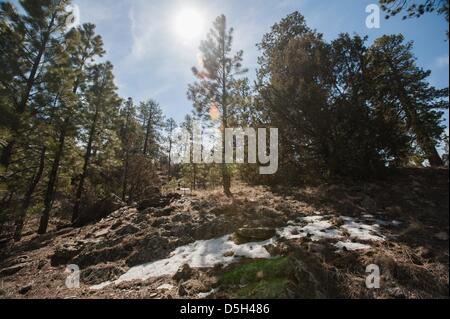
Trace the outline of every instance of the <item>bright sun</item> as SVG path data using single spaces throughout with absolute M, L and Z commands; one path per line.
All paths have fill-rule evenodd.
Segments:
M 187 41 L 197 39 L 202 35 L 204 26 L 204 20 L 203 16 L 199 11 L 192 8 L 186 8 L 181 10 L 175 15 L 174 22 L 174 29 L 177 34 L 183 41 Z

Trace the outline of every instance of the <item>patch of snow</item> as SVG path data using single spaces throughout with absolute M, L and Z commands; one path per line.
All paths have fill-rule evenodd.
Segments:
M 383 241 L 384 237 L 378 234 L 380 226 L 376 224 L 372 225 L 369 225 L 358 222 L 352 217 L 341 217 L 346 223 L 341 227 L 349 233 L 351 238 L 366 241 Z
M 109 281 L 96 285 L 90 287 L 91 290 L 101 290 L 112 284 L 112 282 L 110 281 Z
M 344 249 L 344 248 L 349 251 L 368 250 L 372 247 L 370 246 L 365 244 L 357 243 L 349 241 L 343 242 L 344 241 L 340 241 L 333 246 L 337 247 L 339 250 L 340 251 Z
M 158 290 L 170 290 L 174 288 L 175 288 L 175 286 L 170 284 L 163 284 L 156 289 Z
M 277 229 L 277 236 L 266 241 L 249 243 L 238 245 L 231 240 L 231 235 L 209 240 L 197 241 L 191 244 L 179 247 L 172 252 L 167 258 L 131 268 L 114 282 L 107 282 L 91 287 L 91 289 L 99 290 L 111 284 L 119 284 L 127 281 L 140 280 L 144 281 L 150 278 L 174 275 L 182 265 L 187 264 L 193 268 L 211 268 L 217 265 L 225 266 L 238 261 L 242 258 L 259 259 L 268 259 L 272 257 L 264 247 L 276 243 L 278 238 L 297 239 L 310 236 L 312 241 L 318 241 L 322 239 L 330 239 L 343 240 L 344 235 L 343 230 L 349 233 L 352 239 L 364 241 L 383 241 L 384 237 L 380 233 L 380 227 L 381 223 L 369 224 L 361 222 L 353 217 L 341 216 L 344 223 L 340 228 L 336 228 L 330 220 L 332 216 L 322 216 L 314 215 L 299 218 L 295 221 L 290 221 L 287 227 Z M 345 248 L 350 251 L 364 250 L 371 249 L 370 245 L 353 242 L 349 240 L 336 242 L 335 247 L 341 250 Z M 163 285 L 157 289 L 172 289 Z
M 217 289 L 212 289 L 211 291 L 204 293 L 199 293 L 197 296 L 198 298 L 203 299 L 207 298 L 211 295 L 217 292 L 219 290 Z
M 305 237 L 310 236 L 313 241 L 318 241 L 322 239 L 334 239 L 341 238 L 342 234 L 339 230 L 331 229 L 334 226 L 328 221 L 324 221 L 322 217 L 318 218 L 313 218 L 318 216 L 313 216 L 309 218 L 303 218 L 303 220 L 311 221 L 305 226 L 295 224 L 291 224 L 287 227 L 278 229 L 277 233 L 281 237 L 288 239 L 297 239 Z
M 193 268 L 211 268 L 219 264 L 228 265 L 239 260 L 242 257 L 254 259 L 267 259 L 272 257 L 264 247 L 274 242 L 274 238 L 263 242 L 248 243 L 239 245 L 230 240 L 230 234 L 220 238 L 202 241 L 198 241 L 188 245 L 180 247 L 171 253 L 169 258 L 164 259 L 134 267 L 116 280 L 115 285 L 125 281 L 140 280 L 146 280 L 150 278 L 174 275 L 182 265 L 187 264 Z M 228 256 L 230 251 L 234 252 L 234 256 Z

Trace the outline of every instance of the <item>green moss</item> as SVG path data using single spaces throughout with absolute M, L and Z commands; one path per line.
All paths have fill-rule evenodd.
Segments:
M 254 261 L 250 263 L 238 266 L 228 271 L 223 274 L 220 281 L 223 287 L 229 294 L 231 298 L 278 298 L 282 297 L 286 286 L 289 281 L 287 277 L 289 273 L 289 258 L 285 257 L 280 258 Z

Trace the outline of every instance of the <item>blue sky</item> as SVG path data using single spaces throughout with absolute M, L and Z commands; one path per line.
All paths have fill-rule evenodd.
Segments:
M 235 30 L 234 49 L 244 49 L 244 65 L 250 69 L 248 77 L 253 80 L 257 66 L 256 59 L 259 54 L 256 45 L 272 25 L 291 12 L 298 10 L 304 15 L 309 26 L 324 34 L 325 40 L 332 40 L 341 32 L 356 33 L 369 36 L 369 42 L 381 35 L 399 33 L 415 43 L 415 53 L 421 67 L 432 70 L 431 83 L 438 87 L 447 87 L 449 80 L 449 51 L 445 33 L 447 25 L 442 16 L 428 15 L 421 18 L 403 21 L 400 16 L 389 20 L 381 19 L 381 29 L 367 29 L 365 22 L 368 15 L 365 9 L 368 4 L 377 3 L 377 0 L 73 0 L 79 11 L 80 23 L 89 22 L 97 24 L 97 32 L 103 37 L 107 54 L 105 58 L 114 63 L 116 80 L 120 95 L 125 98 L 132 97 L 136 102 L 152 98 L 160 103 L 166 115 L 179 121 L 193 109 L 186 97 L 187 85 L 194 80 L 190 68 L 197 64 L 198 46 L 215 18 L 222 13 L 227 16 L 229 23 Z M 187 10 L 198 13 L 197 24 L 203 25 L 202 29 L 187 41 L 180 36 L 180 28 L 184 29 L 177 19 L 179 13 Z
M 75 0 L 74 3 L 79 7 L 81 23 L 90 22 L 97 24 L 97 32 L 102 35 L 107 53 L 106 58 L 114 64 L 116 80 L 120 95 L 125 98 L 129 96 L 138 101 L 153 98 L 159 101 L 166 115 L 179 121 L 193 108 L 186 97 L 186 88 L 194 79 L 189 69 L 196 64 L 199 43 L 204 34 L 199 34 L 188 41 L 184 41 L 175 28 L 178 13 L 188 8 L 199 13 L 206 33 L 215 17 L 222 13 L 226 15 L 230 24 L 235 30 L 234 48 L 245 50 L 244 63 L 250 70 L 248 77 L 254 78 L 258 51 L 255 45 L 270 28 L 275 23 L 288 14 L 296 10 L 300 11 L 305 17 L 309 26 L 324 34 L 325 39 L 331 40 L 342 32 L 356 33 L 369 36 L 370 41 L 383 34 L 403 33 L 407 40 L 415 41 L 415 52 L 420 66 L 433 71 L 431 79 L 432 84 L 441 87 L 448 86 L 449 70 L 449 55 L 445 32 L 447 25 L 441 16 L 429 15 L 422 18 L 404 21 L 399 17 L 387 20 L 381 19 L 381 29 L 368 29 L 365 24 L 367 14 L 365 10 L 368 4 L 378 2 L 373 0 L 207 0 Z

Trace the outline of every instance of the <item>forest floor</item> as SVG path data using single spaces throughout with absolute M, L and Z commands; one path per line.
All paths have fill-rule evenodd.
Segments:
M 381 181 L 365 183 L 330 184 L 313 187 L 294 188 L 251 186 L 235 184 L 232 198 L 227 198 L 219 191 L 198 191 L 191 195 L 176 199 L 164 207 L 158 207 L 150 201 L 140 203 L 134 207 L 123 207 L 96 223 L 79 228 L 63 227 L 64 221 L 53 224 L 48 234 L 41 236 L 28 232 L 21 242 L 8 244 L 0 248 L 0 298 L 310 298 L 449 298 L 449 170 L 419 169 L 404 169 Z M 378 265 L 381 274 L 380 289 L 368 289 L 366 284 L 368 265 Z M 76 285 L 76 273 L 71 274 L 66 265 L 76 265 L 80 270 L 80 287 Z M 35 221 L 30 221 L 28 230 L 35 229 Z

